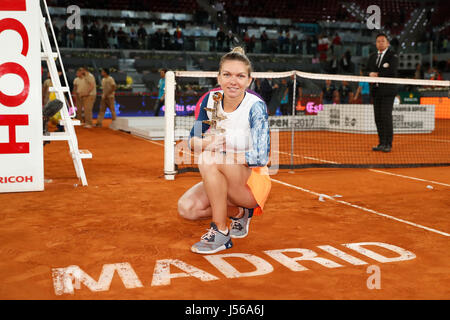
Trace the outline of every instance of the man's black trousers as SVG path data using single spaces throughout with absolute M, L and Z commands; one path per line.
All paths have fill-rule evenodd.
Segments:
M 379 140 L 380 145 L 392 146 L 393 138 L 393 119 L 392 115 L 393 107 L 393 103 L 396 96 L 390 95 L 383 95 L 379 93 L 373 97 L 374 110 L 375 122 L 377 129 Z

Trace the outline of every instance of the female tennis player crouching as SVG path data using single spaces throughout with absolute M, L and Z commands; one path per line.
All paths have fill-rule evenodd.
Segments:
M 270 191 L 271 185 L 267 166 L 270 148 L 270 138 L 267 109 L 265 102 L 255 95 L 246 91 L 252 82 L 251 73 L 251 64 L 241 47 L 237 47 L 222 57 L 220 62 L 218 80 L 221 90 L 212 92 L 203 100 L 198 118 L 191 131 L 189 143 L 192 150 L 199 155 L 198 166 L 203 180 L 189 189 L 178 201 L 178 210 L 180 215 L 188 220 L 206 219 L 212 217 L 210 228 L 191 249 L 194 253 L 209 254 L 233 247 L 231 239 L 247 237 L 251 216 L 260 214 Z M 229 230 L 227 226 L 227 216 L 233 219 Z

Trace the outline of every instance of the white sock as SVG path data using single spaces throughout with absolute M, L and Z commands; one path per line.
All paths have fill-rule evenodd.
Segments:
M 229 234 L 228 233 L 228 226 L 224 231 L 219 229 L 217 230 L 220 232 L 225 235 Z

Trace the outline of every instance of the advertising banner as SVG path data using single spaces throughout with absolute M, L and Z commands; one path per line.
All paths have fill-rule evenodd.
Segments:
M 43 146 L 42 94 L 41 79 L 41 59 L 39 19 L 41 15 L 39 1 L 31 0 L 0 0 L 0 44 L 1 48 L 0 59 L 0 192 L 40 191 L 44 189 Z

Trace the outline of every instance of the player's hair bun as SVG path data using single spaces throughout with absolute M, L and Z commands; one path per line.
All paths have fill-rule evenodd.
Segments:
M 236 53 L 241 54 L 245 56 L 245 52 L 243 48 L 239 46 L 238 46 L 234 48 L 233 48 L 231 52 L 232 53 Z

